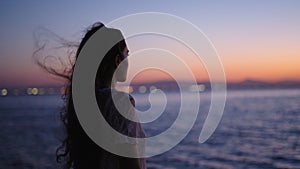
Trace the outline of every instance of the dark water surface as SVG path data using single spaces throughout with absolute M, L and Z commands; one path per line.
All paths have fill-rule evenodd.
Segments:
M 219 168 L 300 168 L 300 90 L 286 90 L 252 90 L 230 91 L 228 93 L 226 105 L 223 117 L 216 131 L 209 140 L 202 144 L 198 144 L 198 138 L 204 121 L 210 106 L 210 100 L 209 93 L 205 93 L 201 94 L 201 104 L 197 120 L 194 126 L 188 135 L 179 145 L 167 152 L 157 156 L 147 159 L 148 168 L 168 169 Z M 60 96 L 56 95 L 50 96 L 14 96 L 0 97 L 0 168 L 7 169 L 36 169 L 59 168 L 55 161 L 55 150 L 62 135 L 58 111 L 62 104 Z M 178 114 L 180 103 L 180 98 L 178 93 L 167 93 L 168 101 L 165 112 L 155 121 L 144 125 L 144 127 L 148 136 L 153 136 L 162 132 L 172 125 Z M 137 108 L 141 110 L 146 110 L 150 105 L 145 95 L 134 94 L 136 102 Z M 160 104 L 158 99 L 151 104 Z

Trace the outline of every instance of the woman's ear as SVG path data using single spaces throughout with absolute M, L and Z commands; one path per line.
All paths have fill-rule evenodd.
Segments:
M 118 67 L 122 60 L 121 59 L 120 55 L 116 55 L 115 60 L 115 66 Z

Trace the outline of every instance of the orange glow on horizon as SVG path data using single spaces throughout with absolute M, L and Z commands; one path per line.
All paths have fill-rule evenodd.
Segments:
M 234 46 L 225 45 L 220 47 L 216 46 L 217 49 L 222 62 L 227 82 L 239 82 L 248 79 L 270 82 L 282 81 L 287 80 L 300 81 L 300 52 L 295 42 L 291 44 L 283 46 L 278 45 L 255 44 L 247 44 L 248 46 L 244 46 L 245 44 L 239 44 L 239 46 Z M 0 87 L 21 86 L 32 86 L 55 85 L 64 85 L 66 81 L 63 79 L 50 74 L 31 62 L 27 61 L 28 62 L 19 62 L 6 64 L 1 68 L 0 77 Z M 187 64 L 193 73 L 197 81 L 208 81 L 210 80 L 204 64 L 202 61 L 189 50 L 180 46 L 180 44 L 157 43 L 156 46 L 147 45 L 146 47 L 158 47 L 170 51 L 176 55 Z M 158 71 L 143 71 L 133 78 L 133 82 L 148 82 L 174 80 L 171 76 L 165 73 Z M 165 63 L 170 69 L 170 70 L 181 78 L 176 80 L 188 81 L 189 80 L 181 73 L 180 68 L 176 67 L 172 64 L 172 61 L 161 59 L 160 62 Z M 131 51 L 136 51 L 145 48 L 145 44 L 137 44 L 138 42 L 132 43 Z M 132 62 L 129 58 L 129 65 L 134 68 L 136 64 L 140 64 L 140 62 L 136 63 Z M 132 75 L 129 71 L 129 76 L 133 76 Z

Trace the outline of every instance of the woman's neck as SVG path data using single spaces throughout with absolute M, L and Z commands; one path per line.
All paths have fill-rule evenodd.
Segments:
M 98 81 L 98 85 L 95 87 L 102 88 L 110 88 L 115 89 L 116 84 L 116 80 L 114 79 L 110 80 L 112 81 L 101 81 L 103 82 Z

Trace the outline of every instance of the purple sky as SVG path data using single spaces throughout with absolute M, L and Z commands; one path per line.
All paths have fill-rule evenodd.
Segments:
M 91 1 L 84 3 L 81 1 L 37 1 L 33 0 L 23 1 L 0 1 L 0 9 L 1 27 L 0 36 L 0 87 L 27 85 L 39 85 L 53 83 L 60 83 L 61 80 L 48 75 L 39 69 L 32 60 L 31 56 L 34 48 L 33 33 L 37 27 L 42 26 L 54 32 L 64 38 L 78 41 L 86 27 L 97 21 L 101 21 L 107 23 L 119 17 L 130 14 L 140 12 L 164 12 L 179 16 L 188 20 L 200 28 L 211 40 L 217 49 L 223 63 L 228 80 L 237 81 L 249 78 L 265 80 L 284 80 L 289 79 L 296 80 L 300 80 L 300 69 L 296 63 L 300 61 L 300 53 L 299 49 L 300 43 L 300 1 L 283 0 L 247 1 L 198 1 L 186 2 L 188 1 L 175 2 L 170 0 L 162 1 L 132 1 L 125 3 L 122 1 L 109 1 L 105 2 L 95 1 Z

